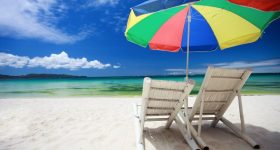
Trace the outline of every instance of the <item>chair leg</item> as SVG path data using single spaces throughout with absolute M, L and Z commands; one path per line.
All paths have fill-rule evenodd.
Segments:
M 183 136 L 186 141 L 191 148 L 193 150 L 200 150 L 200 149 L 194 140 L 188 132 L 185 127 L 183 123 L 183 119 L 179 117 L 181 116 L 177 115 L 174 120 Z
M 259 144 L 258 144 L 250 137 L 244 133 L 242 133 L 240 129 L 239 129 L 233 124 L 228 120 L 226 118 L 222 117 L 220 120 L 227 126 L 231 129 L 232 129 L 233 132 L 238 136 L 243 139 L 247 142 L 254 148 L 258 149 L 260 148 Z
M 200 112 L 199 116 L 198 129 L 198 136 L 200 136 L 201 132 L 202 121 L 202 117 L 204 104 L 204 93 L 205 93 L 203 89 L 200 105 Z
M 141 129 L 141 125 L 140 121 L 141 122 L 138 112 L 138 105 L 136 104 L 133 105 L 134 111 L 134 121 L 136 133 L 136 142 L 137 150 L 142 150 L 146 149 L 144 147 L 145 143 L 144 145 L 143 130 Z
M 183 122 L 187 129 L 188 127 L 191 133 L 192 138 L 195 139 L 195 140 L 201 148 L 201 149 L 206 150 L 208 150 L 209 149 L 205 142 L 204 142 L 200 136 L 199 137 L 197 132 L 191 124 L 188 119 L 183 119 Z M 181 111 L 178 113 L 178 117 L 179 115 L 182 119 L 184 117 L 182 112 Z
M 245 125 L 243 112 L 243 108 L 241 98 L 240 92 L 238 90 L 238 98 L 239 110 L 241 125 L 241 133 L 245 133 Z
M 181 110 L 181 106 L 183 105 L 183 102 L 178 103 L 175 107 L 175 109 L 169 117 L 166 123 L 165 128 L 169 129 L 173 121 L 177 115 L 180 110 Z
M 245 126 L 244 119 L 243 110 L 241 98 L 240 91 L 236 91 L 237 93 L 238 98 L 239 110 L 240 117 L 241 123 L 241 131 L 243 132 L 244 131 L 245 133 Z M 217 118 L 213 120 L 211 124 L 211 127 L 216 127 L 217 123 L 219 122 L 220 118 Z
M 217 124 L 219 121 L 218 119 L 214 119 L 211 124 L 212 125 L 210 126 L 215 128 Z
M 186 97 L 184 107 L 185 105 L 184 110 L 184 115 L 181 117 L 186 121 L 184 122 L 189 123 L 188 107 L 188 97 Z M 187 132 L 188 136 L 191 136 L 190 127 L 189 128 L 190 124 L 187 124 Z

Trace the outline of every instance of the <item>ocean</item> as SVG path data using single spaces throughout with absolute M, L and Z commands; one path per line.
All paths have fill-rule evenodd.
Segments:
M 23 98 L 36 97 L 79 97 L 102 96 L 141 96 L 142 86 L 144 77 L 101 77 L 97 78 L 93 77 L 86 78 L 57 79 L 0 79 L 0 98 Z M 246 84 L 242 91 L 242 94 L 248 94 L 246 95 L 256 94 L 260 95 L 265 94 L 280 94 L 280 74 L 252 74 Z M 204 77 L 203 75 L 194 75 L 189 78 L 196 81 L 196 85 L 191 94 L 197 94 L 198 92 Z M 184 76 L 154 76 L 150 78 L 163 80 L 184 81 Z

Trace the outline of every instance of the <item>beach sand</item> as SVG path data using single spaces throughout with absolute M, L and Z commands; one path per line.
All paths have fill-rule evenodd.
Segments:
M 46 150 L 108 150 L 112 149 L 117 150 L 136 150 L 135 135 L 132 104 L 142 98 L 108 98 L 110 97 L 98 98 L 33 98 L 29 99 L 25 98 L 11 99 L 0 99 L 0 150 L 35 150 L 39 149 Z M 243 96 L 243 103 L 246 127 L 246 132 L 261 145 L 261 149 L 273 150 L 280 149 L 280 96 Z M 178 129 L 174 122 L 170 130 L 164 129 L 164 122 L 154 122 L 146 124 L 145 140 L 146 150 L 178 150 L 189 149 Z M 217 128 L 213 128 L 209 127 L 210 122 L 204 122 L 202 133 L 202 137 L 212 150 L 246 150 L 252 149 L 246 142 L 237 137 L 226 127 L 219 122 Z M 239 117 L 237 101 L 236 98 L 225 115 L 226 118 L 239 126 Z M 196 97 L 191 97 L 189 101 L 193 102 Z

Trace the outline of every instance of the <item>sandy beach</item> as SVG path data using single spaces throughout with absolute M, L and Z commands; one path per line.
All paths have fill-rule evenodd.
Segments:
M 46 150 L 74 150 L 78 149 L 83 150 L 108 150 L 112 149 L 117 150 L 131 150 L 136 149 L 135 142 L 135 135 L 132 104 L 137 101 L 141 101 L 141 97 L 123 98 L 96 97 L 94 98 L 34 98 L 0 99 L 0 150 L 35 150 L 39 149 Z M 280 116 L 280 96 L 267 95 L 263 96 L 243 96 L 243 103 L 246 127 L 248 134 L 252 137 L 261 145 L 261 149 L 268 150 L 280 149 L 280 119 L 277 117 Z M 164 129 L 164 122 L 146 123 L 145 141 L 147 150 L 178 150 L 189 149 L 178 129 L 174 122 L 170 130 Z M 243 150 L 252 149 L 247 143 L 237 137 L 226 127 L 220 123 L 217 128 L 213 128 L 209 127 L 209 122 L 204 122 L 202 133 L 202 137 L 212 150 L 234 150 L 238 149 Z M 239 124 L 239 118 L 237 100 L 235 99 L 225 116 L 234 123 Z M 196 97 L 191 97 L 191 104 Z

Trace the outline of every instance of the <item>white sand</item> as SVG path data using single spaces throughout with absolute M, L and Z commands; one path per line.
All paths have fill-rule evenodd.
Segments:
M 135 143 L 135 139 L 132 103 L 141 99 L 139 98 L 41 98 L 25 99 L 0 99 L 0 150 L 31 150 L 35 149 L 56 150 L 82 150 L 86 149 L 91 150 L 131 150 L 136 149 Z M 247 133 L 251 136 L 261 145 L 262 149 L 280 149 L 280 96 L 244 96 L 243 101 Z M 182 136 L 178 130 L 176 124 L 173 124 L 170 130 L 164 129 L 164 122 L 159 122 L 155 123 L 147 123 L 145 136 L 146 150 L 171 150 L 190 149 L 184 141 Z M 217 128 L 209 128 L 209 122 L 205 122 L 202 132 L 202 137 L 212 150 L 216 149 L 241 150 L 252 149 L 247 143 L 232 134 L 232 132 L 220 123 Z M 240 123 L 236 99 L 226 114 L 226 118 L 237 124 Z M 190 98 L 193 102 L 194 97 Z

